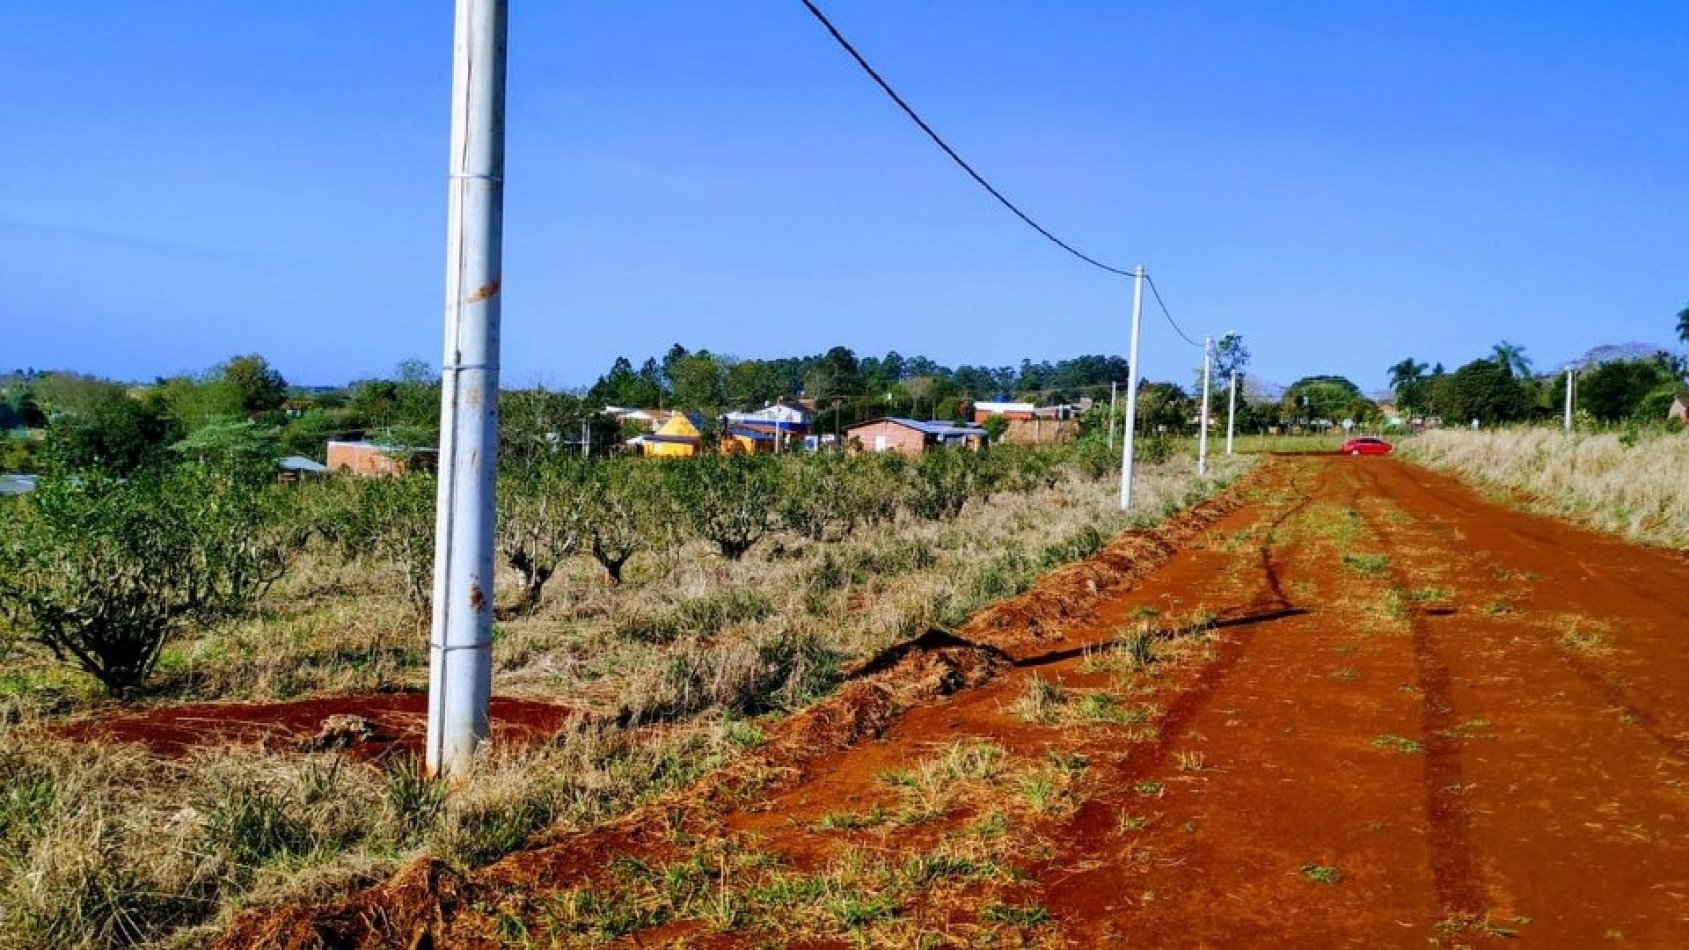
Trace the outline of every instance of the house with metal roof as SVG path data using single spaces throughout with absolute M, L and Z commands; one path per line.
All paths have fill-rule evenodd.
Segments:
M 896 451 L 911 455 L 919 455 L 934 447 L 961 447 L 976 449 L 984 444 L 986 437 L 983 427 L 970 423 L 956 423 L 934 420 L 925 421 L 898 417 L 882 417 L 849 427 L 846 431 L 846 443 L 855 451 Z

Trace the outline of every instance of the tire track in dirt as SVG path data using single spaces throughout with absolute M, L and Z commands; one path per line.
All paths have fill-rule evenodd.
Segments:
M 1461 746 L 1453 736 L 1457 720 L 1450 669 L 1437 644 L 1430 626 L 1417 611 L 1409 611 L 1404 619 L 1411 633 L 1417 687 L 1421 701 L 1420 740 L 1424 747 L 1423 790 L 1426 816 L 1430 826 L 1429 849 L 1438 902 L 1445 918 L 1463 914 L 1483 914 L 1490 905 L 1488 891 L 1473 854 L 1472 817 L 1462 797 L 1449 793 L 1448 789 L 1466 786 Z M 1377 475 L 1371 468 L 1358 471 L 1363 485 L 1350 489 L 1349 505 L 1366 525 L 1370 534 L 1382 544 L 1390 560 L 1387 575 L 1394 590 L 1403 589 L 1400 565 L 1403 554 L 1401 547 L 1381 525 L 1376 515 L 1369 515 L 1359 501 L 1363 488 L 1374 495 L 1383 494 Z
M 1463 748 L 1463 778 L 1430 795 L 1464 811 L 1475 863 L 1490 885 L 1490 901 L 1448 921 L 1454 934 L 1481 936 L 1508 929 L 1553 945 L 1582 946 L 1621 939 L 1651 946 L 1682 945 L 1689 931 L 1689 803 L 1684 792 L 1689 776 L 1677 744 L 1661 724 L 1684 714 L 1682 682 L 1669 674 L 1684 663 L 1673 592 L 1689 579 L 1676 558 L 1587 534 L 1575 528 L 1471 502 L 1460 486 L 1436 484 L 1432 473 L 1393 465 L 1365 468 L 1368 490 L 1361 508 L 1390 542 L 1398 591 L 1424 583 L 1410 617 L 1441 649 L 1452 708 L 1461 710 L 1427 738 L 1427 745 Z M 1611 653 L 1580 655 L 1567 646 L 1559 628 L 1568 611 L 1581 622 L 1618 627 Z M 1567 570 L 1563 550 L 1582 550 L 1582 570 L 1595 570 L 1594 578 L 1535 578 L 1534 570 Z M 1650 598 L 1631 597 L 1637 577 L 1655 576 Z M 1626 673 L 1605 668 L 1629 650 Z

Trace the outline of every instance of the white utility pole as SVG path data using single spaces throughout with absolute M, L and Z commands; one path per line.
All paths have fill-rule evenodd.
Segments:
M 1129 349 L 1129 361 L 1121 471 L 1120 510 L 1129 510 L 1131 506 L 1132 475 L 1134 450 L 1135 416 L 1139 375 L 1139 345 L 1142 304 L 1142 292 L 1145 272 L 1141 264 L 1135 267 L 1133 305 Z
M 1572 432 L 1573 424 L 1574 369 L 1568 368 L 1566 374 L 1566 384 L 1564 418 L 1564 430 L 1568 433 Z
M 1118 386 L 1117 382 L 1111 380 L 1111 395 L 1108 422 L 1107 447 L 1112 452 L 1114 440 L 1114 427 L 1116 416 L 1117 390 Z
M 1238 373 L 1234 370 L 1231 375 L 1229 390 L 1228 422 L 1226 442 L 1226 455 L 1231 456 L 1233 452 L 1233 440 L 1235 425 L 1235 418 L 1237 399 Z
M 1199 450 L 1198 454 L 1197 471 L 1199 476 L 1205 475 L 1207 452 L 1209 416 L 1211 338 L 1205 335 L 1203 348 L 1202 400 L 1200 414 Z
M 490 721 L 494 500 L 497 443 L 507 0 L 456 0 L 449 187 L 445 335 L 428 714 L 425 761 L 428 774 L 461 776 L 470 769 L 477 746 L 488 737 Z

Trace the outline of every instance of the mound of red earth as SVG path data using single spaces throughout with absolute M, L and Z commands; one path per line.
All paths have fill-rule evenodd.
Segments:
M 256 744 L 270 749 L 312 751 L 339 749 L 361 759 L 379 758 L 396 752 L 420 755 L 426 733 L 427 697 L 420 692 L 306 699 L 269 703 L 215 703 L 159 706 L 128 712 L 104 712 L 59 726 L 54 731 L 58 736 L 81 741 L 93 739 L 141 744 L 158 757 L 179 757 L 194 749 L 220 745 Z M 529 743 L 551 738 L 573 717 L 569 709 L 559 705 L 505 697 L 494 697 L 491 706 L 493 741 Z
M 764 795 L 801 780 L 815 761 L 883 733 L 913 707 L 986 684 L 1023 655 L 1044 654 L 1063 645 L 1067 628 L 1108 595 L 1121 591 L 1167 560 L 1178 547 L 1239 506 L 1243 492 L 1235 489 L 1149 530 L 1123 533 L 1089 560 L 1060 568 L 1043 577 L 1033 589 L 985 610 L 954 632 L 932 630 L 847 670 L 845 684 L 830 697 L 769 729 L 769 742 L 687 788 L 597 828 L 567 835 L 465 876 L 430 858 L 417 859 L 389 880 L 336 905 L 295 905 L 251 911 L 238 919 L 216 946 L 233 949 L 257 946 L 290 948 L 496 945 L 496 939 L 452 925 L 455 918 L 490 898 L 540 882 L 558 882 L 578 868 L 597 866 L 633 842 L 661 840 L 675 811 L 742 804 L 747 794 Z

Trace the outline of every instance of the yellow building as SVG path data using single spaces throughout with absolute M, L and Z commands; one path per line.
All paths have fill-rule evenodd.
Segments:
M 702 416 L 694 411 L 675 413 L 654 432 L 639 439 L 643 455 L 650 457 L 691 457 L 698 454 L 704 422 Z

